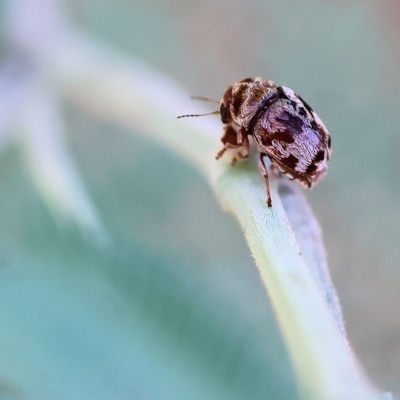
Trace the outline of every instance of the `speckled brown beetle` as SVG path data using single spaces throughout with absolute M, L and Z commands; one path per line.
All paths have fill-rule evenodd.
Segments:
M 224 132 L 221 140 L 224 145 L 223 149 L 217 153 L 216 159 L 221 158 L 227 149 L 240 149 L 232 161 L 233 165 L 239 159 L 246 159 L 249 155 L 249 134 L 253 137 L 260 153 L 259 160 L 259 168 L 266 181 L 266 197 L 268 206 L 272 207 L 267 169 L 264 162 L 264 157 L 268 156 L 271 161 L 271 167 L 275 168 L 288 177 L 299 182 L 304 186 L 310 188 L 321 180 L 326 173 L 328 161 L 331 155 L 331 141 L 329 133 L 321 120 L 315 112 L 302 98 L 289 88 L 282 86 L 276 86 L 274 82 L 257 77 L 245 79 L 228 87 L 225 91 L 220 103 L 220 110 L 209 114 L 220 113 L 221 119 L 224 124 Z M 202 115 L 185 115 L 178 117 L 197 116 Z

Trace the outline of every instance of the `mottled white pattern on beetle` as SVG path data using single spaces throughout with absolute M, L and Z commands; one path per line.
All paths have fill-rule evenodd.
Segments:
M 255 114 L 258 110 L 259 107 L 259 103 L 254 101 L 249 95 L 243 101 L 239 109 L 238 113 L 239 117 L 235 115 L 231 104 L 231 114 L 233 119 L 235 123 L 241 127 L 247 128 Z
M 297 109 L 301 108 L 300 107 L 305 109 L 309 118 L 306 119 L 309 120 L 314 119 L 314 120 L 318 127 L 320 131 L 320 132 L 324 137 L 325 144 L 327 145 L 327 141 L 329 137 L 329 133 L 326 127 L 318 115 L 313 109 L 310 116 L 309 112 L 305 107 L 305 106 L 302 101 L 301 101 L 293 90 L 287 87 L 283 86 L 281 86 L 285 94 L 290 100 L 295 101 L 297 105 Z M 325 153 L 328 158 L 328 160 L 331 154 L 331 150 L 329 149 Z
M 297 103 L 297 108 L 301 107 L 305 108 L 303 102 L 301 101 L 293 90 L 287 87 L 283 86 L 281 86 L 282 90 L 287 97 L 291 100 Z
M 314 110 L 312 114 L 313 116 L 315 121 L 319 127 L 323 130 L 326 135 L 329 135 L 328 131 L 324 124 L 318 115 Z
M 255 81 L 250 83 L 244 82 L 239 82 L 232 85 L 232 98 L 234 100 L 240 90 L 247 95 L 241 102 L 241 105 L 238 112 L 238 115 L 235 114 L 232 102 L 230 110 L 233 119 L 236 124 L 242 127 L 247 128 L 260 107 L 260 99 L 268 97 L 273 93 L 277 93 L 276 86 L 272 81 L 259 78 L 255 78 Z M 245 92 L 242 88 L 246 88 Z
M 277 119 L 284 112 L 297 117 L 297 112 L 287 100 L 279 100 L 272 104 L 264 114 L 260 118 L 254 126 L 254 133 L 259 151 L 263 152 L 280 161 L 291 156 L 297 157 L 298 161 L 294 169 L 297 173 L 305 173 L 308 167 L 313 164 L 317 167 L 316 171 L 310 174 L 311 179 L 314 175 L 318 175 L 327 168 L 327 154 L 323 137 L 311 127 L 312 115 L 306 110 L 308 116 L 302 117 L 303 125 L 302 131 L 292 135 L 294 142 L 290 144 L 280 140 L 272 140 L 271 146 L 264 146 L 261 140 L 263 136 L 269 136 L 265 132 L 274 133 L 287 131 L 285 124 Z M 314 158 L 320 150 L 324 150 L 325 158 L 321 161 L 313 163 Z M 297 99 L 298 102 L 302 103 Z
M 317 141 L 312 135 L 308 135 L 308 133 L 303 133 L 298 135 L 297 135 L 294 142 L 290 144 L 284 143 L 278 140 L 273 140 L 271 145 L 267 150 L 267 154 L 272 154 L 270 155 L 279 160 L 285 159 L 292 155 L 298 159 L 298 161 L 294 169 L 297 172 L 301 173 L 305 173 L 307 169 L 313 162 L 313 160 L 319 149 Z
M 320 143 L 318 139 L 316 139 L 315 135 L 309 135 L 308 132 L 302 133 L 296 136 L 294 142 L 289 144 L 278 140 L 272 140 L 272 145 L 267 147 L 260 145 L 258 147 L 259 151 L 264 152 L 269 155 L 274 159 L 280 161 L 291 156 L 291 155 L 295 157 L 299 160 L 293 170 L 299 173 L 305 173 L 308 167 L 314 163 L 313 160 L 320 148 Z M 326 159 L 313 164 L 317 165 L 315 173 L 310 174 L 311 176 L 327 168 L 327 164 Z
M 332 150 L 328 145 L 328 141 L 330 136 L 328 131 L 324 124 L 318 115 L 314 110 L 312 113 L 312 114 L 316 123 L 319 128 L 320 132 L 323 134 L 326 147 L 325 157 L 329 160 L 331 156 L 332 152 Z

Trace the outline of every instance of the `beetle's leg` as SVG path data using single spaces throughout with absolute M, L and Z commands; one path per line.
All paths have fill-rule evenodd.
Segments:
M 234 128 L 229 124 L 228 124 L 224 126 L 224 133 L 221 139 L 221 140 L 224 145 L 223 149 L 218 152 L 216 156 L 217 160 L 221 158 L 228 148 L 232 148 L 236 146 L 237 146 L 237 134 Z
M 237 137 L 236 141 L 239 146 L 242 146 L 245 140 L 245 137 L 247 137 L 247 134 L 246 130 L 242 127 L 241 129 L 237 131 Z
M 215 160 L 219 160 L 223 155 L 226 151 L 227 149 L 225 146 L 224 148 L 220 150 L 217 154 L 215 158 L 217 159 Z
M 272 207 L 272 202 L 270 192 L 269 183 L 269 179 L 267 169 L 264 163 L 264 157 L 267 155 L 263 153 L 260 153 L 259 160 L 259 167 L 262 174 L 265 180 L 266 186 L 266 195 L 267 203 L 268 207 Z
M 242 147 L 242 151 L 237 153 L 237 154 L 232 160 L 232 165 L 234 165 L 239 159 L 243 160 L 248 158 L 249 156 L 249 140 L 247 132 L 244 128 L 243 129 L 242 127 L 238 133 L 238 143 L 240 142 Z
M 224 145 L 224 148 L 217 153 L 216 158 L 217 160 L 223 156 L 227 149 L 236 149 L 243 146 L 243 137 L 244 135 L 240 133 L 241 129 L 238 133 L 233 126 L 227 123 L 224 127 L 224 134 L 221 140 Z M 240 136 L 240 140 L 238 140 L 239 138 L 239 134 Z

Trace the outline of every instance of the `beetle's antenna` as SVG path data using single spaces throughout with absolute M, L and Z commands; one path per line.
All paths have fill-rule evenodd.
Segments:
M 210 112 L 210 113 L 202 114 L 198 114 L 182 115 L 177 117 L 179 120 L 179 118 L 194 117 L 209 116 L 207 115 L 219 114 L 220 112 L 218 109 L 217 111 Z
M 193 100 L 197 100 L 211 102 L 218 104 L 221 102 L 205 97 L 201 96 L 191 96 L 192 101 Z

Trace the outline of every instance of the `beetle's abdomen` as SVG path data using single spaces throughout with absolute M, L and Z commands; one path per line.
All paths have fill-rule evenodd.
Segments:
M 275 161 L 280 170 L 295 179 L 310 187 L 320 180 L 326 170 L 328 154 L 328 149 L 325 144 L 324 138 L 319 131 L 312 116 L 309 112 L 303 116 L 299 115 L 292 104 L 287 100 L 279 100 L 274 103 L 257 119 L 252 132 L 257 144 L 259 151 L 268 154 L 273 161 Z

